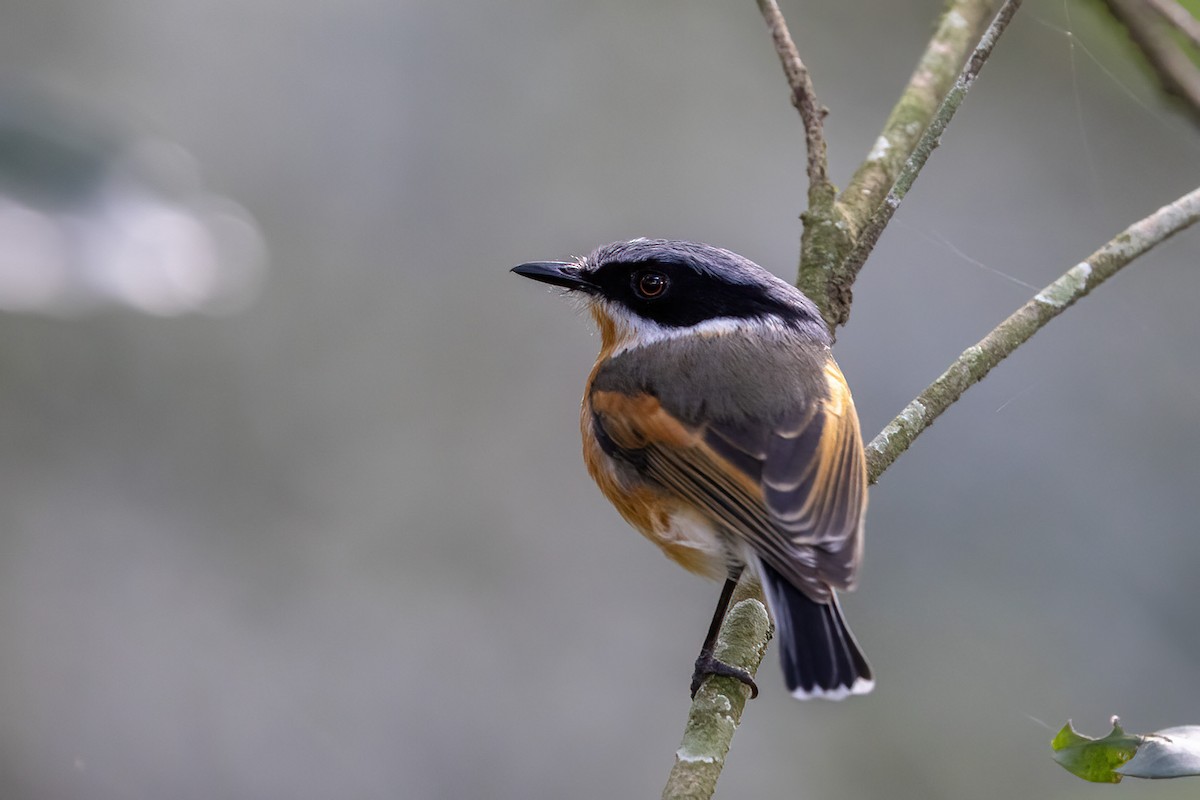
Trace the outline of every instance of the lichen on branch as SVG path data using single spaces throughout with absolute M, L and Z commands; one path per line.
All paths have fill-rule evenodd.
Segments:
M 712 797 L 735 731 L 750 693 L 746 685 L 731 677 L 711 676 L 706 679 L 693 699 L 681 744 L 662 796 L 666 800 L 702 800 Z M 731 608 L 722 626 L 714 656 L 722 662 L 755 673 L 763 658 L 774 628 L 763 601 L 760 587 L 749 571 L 745 571 L 731 601 Z

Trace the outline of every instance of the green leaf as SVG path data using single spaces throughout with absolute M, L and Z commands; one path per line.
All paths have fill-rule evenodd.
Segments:
M 1132 759 L 1144 737 L 1126 734 L 1120 726 L 1118 718 L 1112 717 L 1113 730 L 1104 738 L 1094 739 L 1084 736 L 1075 731 L 1070 720 L 1051 741 L 1055 761 L 1072 773 L 1088 781 L 1104 783 L 1119 783 L 1123 776 L 1116 769 Z

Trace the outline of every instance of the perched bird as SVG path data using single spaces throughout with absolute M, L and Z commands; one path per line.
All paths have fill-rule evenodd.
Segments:
M 776 626 L 786 684 L 794 697 L 839 699 L 873 689 L 872 672 L 842 616 L 835 591 L 853 589 L 861 556 L 867 489 L 864 451 L 850 390 L 830 351 L 831 337 L 815 305 L 802 292 L 736 253 L 699 243 L 656 239 L 639 239 L 602 246 L 586 258 L 568 262 L 530 262 L 512 269 L 520 275 L 563 288 L 583 301 L 601 331 L 601 350 L 587 381 L 580 415 L 586 469 L 624 519 L 686 569 L 726 582 L 692 679 L 693 697 L 707 674 L 729 675 L 757 690 L 749 673 L 716 660 L 713 653 L 719 628 L 742 569 L 749 564 L 760 579 Z

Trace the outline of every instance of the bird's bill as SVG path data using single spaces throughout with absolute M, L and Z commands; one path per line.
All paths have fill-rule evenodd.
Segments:
M 583 276 L 578 263 L 541 261 L 525 263 L 515 267 L 511 271 L 525 277 L 545 283 L 573 290 L 591 291 L 595 289 L 594 285 Z

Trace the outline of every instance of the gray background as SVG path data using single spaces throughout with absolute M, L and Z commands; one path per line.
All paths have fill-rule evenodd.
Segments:
M 253 212 L 271 248 L 272 268 L 257 304 L 238 316 L 158 319 L 117 311 L 76 318 L 0 316 L 0 795 L 6 798 L 605 798 L 658 796 L 683 727 L 688 676 L 718 588 L 679 570 L 628 529 L 588 482 L 578 456 L 576 403 L 598 341 L 567 302 L 506 272 L 513 263 L 582 253 L 605 241 L 642 235 L 701 239 L 739 251 L 788 278 L 794 274 L 803 190 L 802 132 L 754 3 L 308 0 L 6 0 L 0 15 L 1 74 L 78 94 L 183 144 L 203 163 L 209 183 Z M 1132 731 L 1198 722 L 1200 445 L 1200 231 L 1161 246 L 1044 331 L 937 423 L 873 490 L 862 589 L 845 599 L 846 612 L 879 675 L 875 694 L 836 705 L 789 700 L 771 652 L 721 782 L 725 797 L 1093 797 L 1098 793 L 1051 762 L 1047 741 L 1068 716 L 1096 736 L 1118 712 Z M 1041 287 L 1135 220 L 1200 183 L 1200 135 L 1167 105 L 1095 3 L 1028 2 L 857 284 L 853 317 L 835 349 L 872 435 L 953 358 L 1033 293 L 1012 279 Z M 825 105 L 834 179 L 842 184 L 872 142 L 926 40 L 940 2 L 784 2 Z M 1195 783 L 1127 783 L 1122 797 L 1195 797 Z

